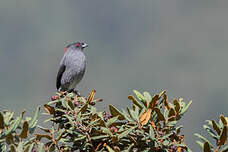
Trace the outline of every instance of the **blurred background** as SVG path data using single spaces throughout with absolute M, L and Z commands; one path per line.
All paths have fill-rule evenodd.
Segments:
M 102 109 L 110 103 L 120 108 L 126 108 L 131 102 L 127 100 L 127 95 L 132 93 L 133 88 L 142 91 L 148 91 L 153 94 L 166 89 L 170 100 L 177 97 L 183 97 L 185 101 L 193 100 L 192 106 L 181 122 L 184 126 L 184 132 L 187 143 L 193 151 L 199 151 L 198 145 L 194 142 L 196 138 L 192 134 L 196 132 L 206 134 L 202 127 L 205 119 L 217 119 L 220 113 L 228 115 L 228 18 L 228 1 L 222 0 L 155 0 L 151 1 L 123 0 L 108 1 L 104 0 L 93 1 L 89 0 L 78 1 L 74 0 L 19 0 L 1 0 L 0 5 L 0 109 L 9 109 L 18 113 L 26 108 L 28 115 L 32 115 L 37 105 L 45 104 L 56 91 L 55 86 L 55 81 L 59 63 L 66 45 L 74 41 L 84 41 L 89 44 L 89 48 L 85 50 L 88 61 L 86 75 L 78 87 L 82 95 L 87 95 L 94 87 L 97 91 L 96 97 L 102 97 L 105 101 L 99 105 Z

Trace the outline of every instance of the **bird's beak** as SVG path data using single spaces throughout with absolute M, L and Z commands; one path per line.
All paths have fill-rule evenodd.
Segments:
M 88 47 L 88 44 L 84 43 L 82 44 L 82 48 L 84 48 Z

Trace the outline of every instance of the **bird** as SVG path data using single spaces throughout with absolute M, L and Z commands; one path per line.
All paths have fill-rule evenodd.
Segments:
M 66 92 L 64 91 L 78 93 L 78 90 L 76 90 L 76 86 L 82 79 L 85 73 L 86 67 L 86 57 L 84 53 L 84 49 L 89 46 L 87 45 L 89 44 L 82 42 L 74 42 L 68 45 L 67 45 L 64 51 L 64 54 L 60 62 L 59 69 L 57 73 L 56 85 L 57 91 L 61 91 Z

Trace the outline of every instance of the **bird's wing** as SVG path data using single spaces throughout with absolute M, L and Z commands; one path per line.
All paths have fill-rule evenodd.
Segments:
M 62 64 L 59 69 L 58 73 L 57 74 L 56 87 L 58 91 L 61 85 L 61 79 L 64 72 L 66 68 L 67 67 L 63 64 Z

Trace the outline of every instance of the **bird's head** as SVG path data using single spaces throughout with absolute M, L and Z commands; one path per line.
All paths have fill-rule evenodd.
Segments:
M 88 47 L 88 44 L 83 42 L 76 42 L 72 43 L 66 46 L 65 50 L 64 51 L 65 54 L 66 52 L 69 48 L 73 49 L 77 49 L 82 50 L 87 47 Z

